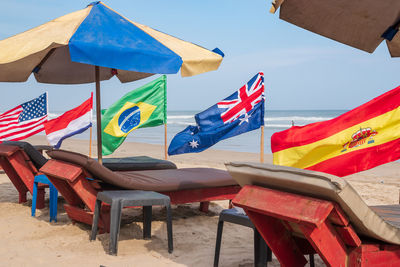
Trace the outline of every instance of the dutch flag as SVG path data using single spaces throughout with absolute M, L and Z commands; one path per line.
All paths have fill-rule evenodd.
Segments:
M 56 148 L 60 148 L 62 141 L 67 138 L 72 136 L 83 132 L 87 129 L 92 126 L 93 95 L 93 92 L 90 98 L 83 103 L 79 106 L 73 109 L 66 112 L 57 118 L 47 121 L 44 125 L 45 130 L 49 143 Z

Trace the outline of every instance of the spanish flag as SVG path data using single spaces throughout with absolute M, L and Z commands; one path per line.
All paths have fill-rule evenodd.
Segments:
M 400 158 L 400 86 L 336 118 L 303 126 L 294 126 L 284 131 L 275 133 L 271 138 L 271 146 L 274 164 L 324 172 L 342 177 L 348 175 L 365 170 L 396 160 Z

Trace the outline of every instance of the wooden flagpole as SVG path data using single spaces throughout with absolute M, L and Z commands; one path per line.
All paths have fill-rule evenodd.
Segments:
M 92 134 L 93 120 L 92 116 L 93 112 L 91 112 L 90 120 L 91 120 L 90 132 L 89 147 L 89 158 L 93 157 L 92 156 Z M 92 106 L 92 111 L 93 109 L 93 92 L 91 92 Z
M 165 159 L 166 161 L 168 156 L 167 149 L 167 88 L 166 84 L 167 84 L 166 76 L 164 76 L 165 78 L 164 99 L 164 153 Z
M 92 157 L 91 153 L 92 155 L 92 125 L 90 128 L 90 134 L 89 149 L 89 158 L 91 158 Z
M 165 122 L 164 127 L 164 149 L 165 159 L 166 161 L 168 156 L 167 149 L 167 125 Z
M 260 148 L 260 162 L 263 163 L 264 163 L 264 126 L 261 126 L 261 133 Z
M 99 66 L 95 66 L 95 74 L 96 94 L 96 114 L 97 134 L 97 151 L 98 161 L 101 165 L 102 163 L 102 149 L 101 120 L 101 108 L 100 89 L 100 71 Z

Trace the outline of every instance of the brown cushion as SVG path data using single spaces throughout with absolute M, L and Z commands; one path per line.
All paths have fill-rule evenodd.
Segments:
M 111 170 L 116 171 L 127 171 L 146 170 L 150 170 L 173 169 L 177 169 L 176 165 L 172 162 L 167 160 L 163 160 L 145 156 L 134 156 L 136 157 L 113 158 L 103 158 L 103 165 Z
M 69 162 L 83 167 L 96 178 L 102 180 L 107 183 L 126 189 L 141 190 L 149 190 L 161 192 L 166 191 L 173 191 L 187 189 L 191 189 L 208 188 L 235 185 L 237 184 L 231 177 L 227 171 L 209 168 L 190 168 L 178 169 L 156 170 L 114 172 L 98 163 L 97 161 L 79 153 L 61 150 L 54 150 L 46 152 L 51 158 Z

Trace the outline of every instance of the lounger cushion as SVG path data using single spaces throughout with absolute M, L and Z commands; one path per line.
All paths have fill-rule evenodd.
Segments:
M 38 150 L 33 147 L 30 143 L 21 141 L 4 141 L 3 144 L 8 145 L 17 146 L 23 149 L 25 152 L 30 158 L 33 163 L 37 169 L 40 169 L 47 161 L 47 160 Z
M 226 186 L 237 185 L 227 171 L 209 168 L 194 168 L 176 169 L 156 170 L 134 171 L 112 171 L 99 163 L 95 160 L 81 154 L 73 152 L 60 150 L 47 151 L 50 157 L 54 159 L 65 161 L 81 166 L 96 178 L 108 183 L 124 189 L 141 190 L 149 190 L 161 192 L 182 190 L 187 189 L 194 189 L 218 187 Z
M 157 159 L 145 156 L 135 156 L 137 157 L 114 158 L 103 158 L 103 165 L 111 170 L 116 171 L 125 171 L 146 170 L 150 170 L 173 169 L 177 169 L 176 165 L 170 161 Z
M 138 157 L 114 158 L 103 158 L 103 166 L 113 171 L 125 171 L 148 170 L 171 169 L 177 169 L 176 165 L 170 161 L 157 159 L 145 156 L 136 156 Z M 89 158 L 92 161 L 97 162 L 97 159 L 92 159 L 82 154 L 74 152 L 63 150 L 51 150 L 46 152 L 51 158 L 58 159 L 70 162 L 77 164 L 86 168 L 88 163 Z
M 247 185 L 257 185 L 288 192 L 300 194 L 336 202 L 340 205 L 343 210 L 348 216 L 353 226 L 357 232 L 365 236 L 391 243 L 400 245 L 400 231 L 396 224 L 387 222 L 365 203 L 349 183 L 345 180 L 339 177 L 323 173 L 288 167 L 267 164 L 263 164 L 239 162 L 235 162 L 225 164 L 232 177 L 242 186 Z

